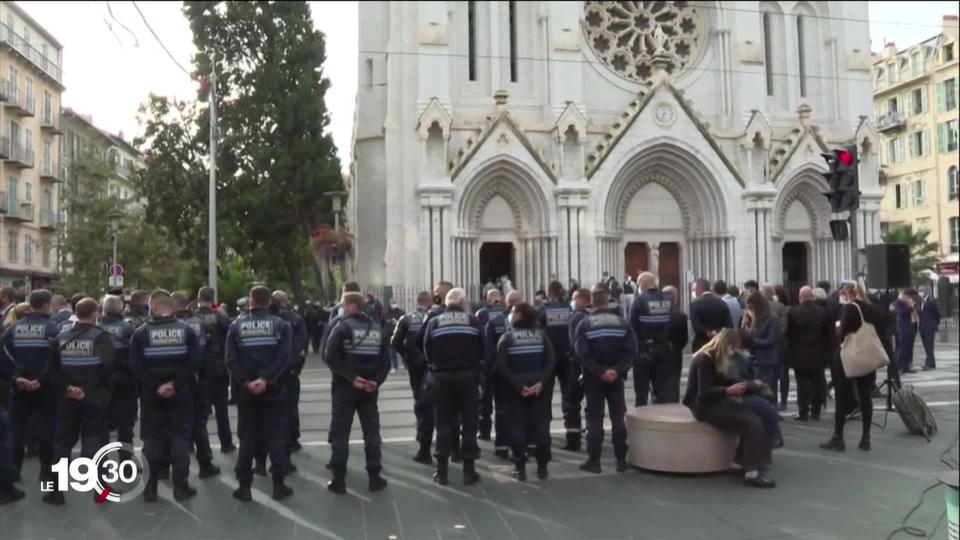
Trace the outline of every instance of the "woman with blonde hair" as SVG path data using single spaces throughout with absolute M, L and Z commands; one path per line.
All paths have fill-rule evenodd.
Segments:
M 14 309 L 10 310 L 7 316 L 3 322 L 3 329 L 7 329 L 15 322 L 25 317 L 30 310 L 30 304 L 26 302 L 21 303 L 16 305 Z
M 741 436 L 740 448 L 745 484 L 754 487 L 775 487 L 775 481 L 766 475 L 765 464 L 770 462 L 771 447 L 761 419 L 743 400 L 743 396 L 758 393 L 761 386 L 758 381 L 745 381 L 730 376 L 729 364 L 731 356 L 740 343 L 739 333 L 730 329 L 724 329 L 696 352 L 690 366 L 687 390 L 683 402 L 691 411 L 696 419 L 712 425 L 723 431 Z

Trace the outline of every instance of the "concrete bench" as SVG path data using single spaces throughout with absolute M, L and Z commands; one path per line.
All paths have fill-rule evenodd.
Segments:
M 676 473 L 708 473 L 727 471 L 734 457 L 739 439 L 737 435 L 727 434 L 710 425 L 696 420 L 688 408 L 680 404 L 660 404 L 629 409 L 626 415 L 629 449 L 627 460 L 632 466 L 653 471 Z

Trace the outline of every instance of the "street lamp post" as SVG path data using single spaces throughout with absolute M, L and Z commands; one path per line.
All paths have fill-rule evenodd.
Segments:
M 343 199 L 348 194 L 343 191 L 332 191 L 324 193 L 324 197 L 329 197 L 331 200 L 332 212 L 334 216 L 334 231 L 339 231 L 339 225 L 340 221 L 339 217 L 342 210 Z
M 118 261 L 117 249 L 118 245 L 118 235 L 120 227 L 120 222 L 122 218 L 122 215 L 118 213 L 109 214 L 109 227 L 111 232 L 112 242 L 112 260 L 111 271 L 117 265 Z M 112 273 L 108 272 L 108 273 L 112 279 Z

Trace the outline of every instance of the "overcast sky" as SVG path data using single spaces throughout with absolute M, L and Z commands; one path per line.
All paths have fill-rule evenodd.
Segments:
M 135 118 L 137 109 L 150 92 L 182 98 L 194 98 L 196 86 L 165 53 L 130 2 L 19 2 L 25 9 L 64 45 L 63 60 L 64 85 L 63 105 L 92 116 L 98 126 L 131 139 L 140 132 Z M 332 115 L 331 129 L 342 160 L 346 161 L 349 155 L 357 77 L 358 16 L 357 2 L 310 2 L 316 27 L 327 36 L 327 61 L 324 74 L 333 82 L 326 103 Z M 939 33 L 942 14 L 957 14 L 957 2 L 891 2 L 870 2 L 870 29 L 872 50 L 879 50 L 885 41 L 894 41 L 902 48 Z M 189 71 L 193 48 L 190 30 L 177 2 L 143 2 L 137 3 L 153 29 L 179 63 Z

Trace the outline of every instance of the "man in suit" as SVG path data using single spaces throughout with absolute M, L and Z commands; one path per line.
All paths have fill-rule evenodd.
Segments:
M 940 323 L 941 315 L 936 299 L 930 297 L 926 287 L 921 287 L 919 291 L 920 300 L 919 319 L 919 331 L 925 352 L 925 362 L 922 370 L 927 371 L 937 368 L 934 355 L 934 339 Z
M 691 303 L 689 317 L 694 333 L 692 348 L 694 352 L 698 350 L 712 338 L 712 336 L 724 328 L 733 328 L 730 311 L 726 303 L 710 290 L 710 282 L 702 278 L 696 280 L 695 285 L 696 300 Z
M 825 393 L 826 381 L 824 371 L 828 360 L 827 352 L 833 327 L 825 309 L 816 303 L 813 289 L 805 285 L 799 292 L 800 303 L 790 308 L 787 317 L 787 336 L 788 349 L 787 353 L 796 375 L 799 413 L 795 418 L 800 421 L 819 420 L 821 411 L 824 405 L 822 399 Z

